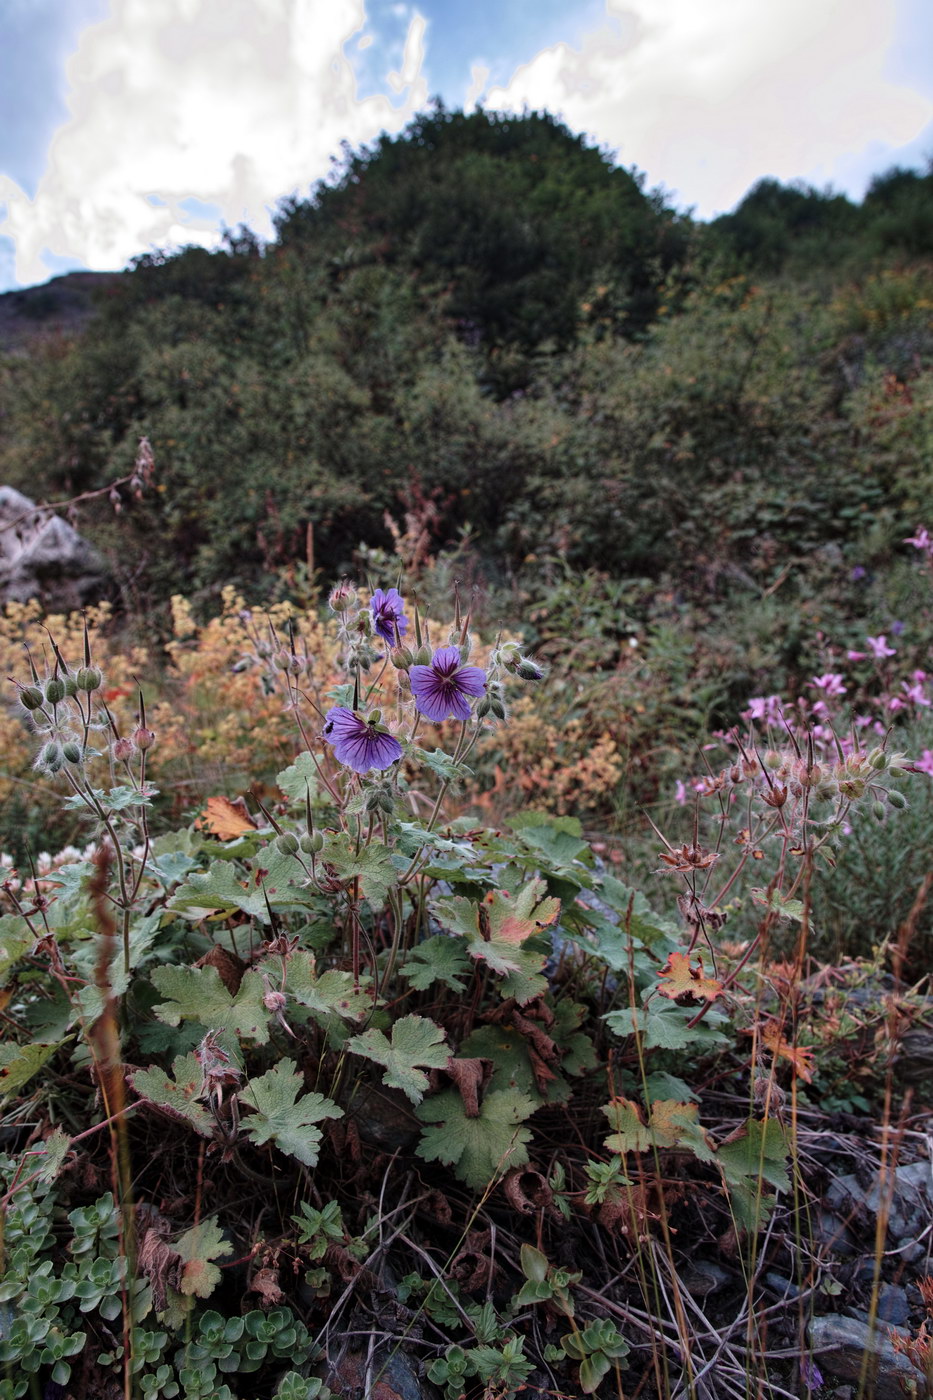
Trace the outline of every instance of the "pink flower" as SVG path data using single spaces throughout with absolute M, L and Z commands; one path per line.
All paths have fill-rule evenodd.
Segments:
M 908 700 L 917 705 L 922 706 L 930 706 L 931 702 L 923 690 L 922 682 L 916 681 L 912 684 L 908 684 L 905 680 L 902 684 L 902 688 Z
M 782 716 L 782 704 L 780 695 L 771 695 L 763 697 L 754 697 L 749 700 L 748 718 L 767 724 L 779 724 Z
M 933 750 L 925 749 L 920 758 L 916 760 L 913 766 L 915 770 L 933 776 Z
M 687 795 L 685 784 L 680 780 L 676 781 L 675 796 L 675 801 L 682 806 L 686 803 Z
M 826 696 L 837 697 L 846 693 L 847 689 L 843 682 L 842 675 L 835 673 L 828 673 L 815 677 L 808 683 L 813 687 L 823 691 Z
M 867 637 L 866 640 L 875 659 L 883 659 L 896 654 L 896 649 L 890 648 L 887 644 L 887 639 L 885 634 L 881 634 L 876 637 Z
M 933 539 L 925 527 L 918 527 L 917 532 L 915 536 L 906 538 L 903 542 L 910 544 L 919 550 L 922 550 L 927 553 L 933 555 Z
M 846 654 L 849 661 L 856 661 L 866 659 L 868 653 L 855 650 L 848 650 Z

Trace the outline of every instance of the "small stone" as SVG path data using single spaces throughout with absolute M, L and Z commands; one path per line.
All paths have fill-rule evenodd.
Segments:
M 719 1291 L 729 1283 L 732 1277 L 727 1270 L 715 1262 L 703 1259 L 699 1259 L 694 1261 L 681 1277 L 681 1281 L 691 1295 L 699 1298 L 708 1296 Z
M 862 1379 L 863 1357 L 868 1356 L 864 1394 L 876 1400 L 905 1400 L 906 1396 L 924 1397 L 930 1395 L 922 1375 L 906 1357 L 896 1352 L 886 1336 L 886 1328 L 883 1324 L 872 1331 L 865 1322 L 847 1316 L 832 1315 L 812 1319 L 809 1331 L 814 1360 L 823 1372 L 858 1386 Z

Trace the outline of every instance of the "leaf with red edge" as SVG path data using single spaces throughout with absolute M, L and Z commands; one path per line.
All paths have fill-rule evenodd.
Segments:
M 658 990 L 661 995 L 674 1000 L 686 996 L 696 999 L 712 1002 L 723 993 L 723 985 L 719 980 L 705 976 L 703 969 L 702 956 L 698 954 L 695 965 L 692 965 L 689 953 L 673 952 L 669 955 L 667 962 L 658 974 L 660 981 Z
M 785 1039 L 780 1023 L 772 1017 L 760 1029 L 761 1041 L 776 1059 L 781 1058 L 791 1063 L 796 1074 L 807 1083 L 812 1083 L 813 1069 L 813 1048 L 793 1044 Z

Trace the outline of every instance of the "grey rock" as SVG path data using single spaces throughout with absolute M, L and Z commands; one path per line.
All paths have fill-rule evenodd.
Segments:
M 774 1270 L 765 1272 L 762 1280 L 765 1286 L 780 1299 L 789 1299 L 797 1297 L 801 1291 L 797 1284 Z
M 102 559 L 87 541 L 60 516 L 36 506 L 34 502 L 11 487 L 1 486 L 0 491 L 0 602 L 24 602 L 38 597 L 46 607 L 62 611 L 78 609 L 100 598 L 108 590 L 109 576 Z
M 822 1372 L 846 1382 L 860 1383 L 864 1359 L 867 1353 L 866 1384 L 862 1393 L 876 1400 L 904 1400 L 908 1396 L 927 1398 L 931 1394 L 922 1374 L 902 1355 L 896 1352 L 887 1337 L 884 1325 L 872 1331 L 863 1321 L 839 1315 L 814 1318 L 808 1329 L 814 1360 Z
M 883 1183 L 876 1177 L 868 1188 L 864 1187 L 854 1174 L 836 1178 L 826 1193 L 825 1203 L 832 1215 L 847 1223 L 851 1218 L 854 1222 L 873 1225 L 884 1203 L 889 1203 L 887 1230 L 889 1247 L 898 1248 L 900 1258 L 907 1263 L 922 1256 L 924 1246 L 916 1241 L 933 1219 L 933 1164 L 927 1159 L 896 1168 L 893 1181 L 889 1178 Z
M 857 1251 L 856 1240 L 844 1222 L 832 1210 L 816 1209 L 813 1215 L 813 1236 L 816 1243 L 823 1246 L 836 1255 L 842 1257 L 852 1257 Z
M 715 1262 L 699 1258 L 693 1262 L 681 1276 L 681 1281 L 693 1297 L 706 1297 L 721 1290 L 731 1281 L 732 1275 L 724 1268 Z
M 906 1290 L 897 1285 L 883 1283 L 879 1289 L 876 1317 L 878 1323 L 894 1327 L 903 1327 L 908 1323 L 911 1309 Z M 851 1315 L 867 1322 L 870 1315 L 868 1310 L 863 1308 L 852 1308 Z

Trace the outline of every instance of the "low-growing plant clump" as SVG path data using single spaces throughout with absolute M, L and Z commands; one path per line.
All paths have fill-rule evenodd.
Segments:
M 590 846 L 576 816 L 526 805 L 492 828 L 468 807 L 478 754 L 504 750 L 511 714 L 550 687 L 543 665 L 509 635 L 480 643 L 457 593 L 449 625 L 428 621 L 399 585 L 362 592 L 344 581 L 329 596 L 329 620 L 283 608 L 261 617 L 230 596 L 224 618 L 197 633 L 180 603 L 172 659 L 180 711 L 113 684 L 91 625 L 50 627 L 15 682 L 21 737 L 29 731 L 35 772 L 86 825 L 81 847 L 35 864 L 7 862 L 0 933 L 4 1128 L 0 1396 L 12 1400 L 49 1381 L 77 1394 L 307 1398 L 364 1391 L 401 1364 L 448 1396 L 567 1395 L 789 1393 L 810 1371 L 806 1326 L 816 1310 L 848 1284 L 843 1260 L 813 1242 L 820 1187 L 834 1160 L 815 1124 L 821 1112 L 878 1114 L 887 1126 L 881 1168 L 906 1148 L 912 1082 L 903 1049 L 929 1026 L 929 1003 L 904 978 L 921 909 L 902 928 L 885 982 L 882 958 L 848 968 L 861 999 L 834 997 L 809 953 L 816 881 L 868 823 L 896 832 L 916 785 L 929 781 L 929 751 L 902 751 L 894 719 L 910 705 L 893 673 L 873 708 L 842 714 L 842 675 L 825 669 L 800 703 L 752 699 L 744 727 L 722 735 L 728 761 L 692 782 L 681 825 L 653 837 L 658 891 L 645 895 Z M 155 784 L 180 775 L 186 740 L 216 763 L 283 765 L 244 799 L 221 791 L 185 792 L 186 825 Z M 711 1321 L 687 1281 L 692 1260 L 725 1258 L 730 1279 Z M 898 1343 L 920 1378 L 927 1336 L 920 1320 Z M 774 1274 L 787 1278 L 796 1306 L 767 1304 Z M 867 646 L 885 663 L 897 652 L 880 633 Z M 244 726 L 252 704 L 262 732 L 254 749 Z M 912 705 L 923 707 L 926 678 L 913 675 Z

